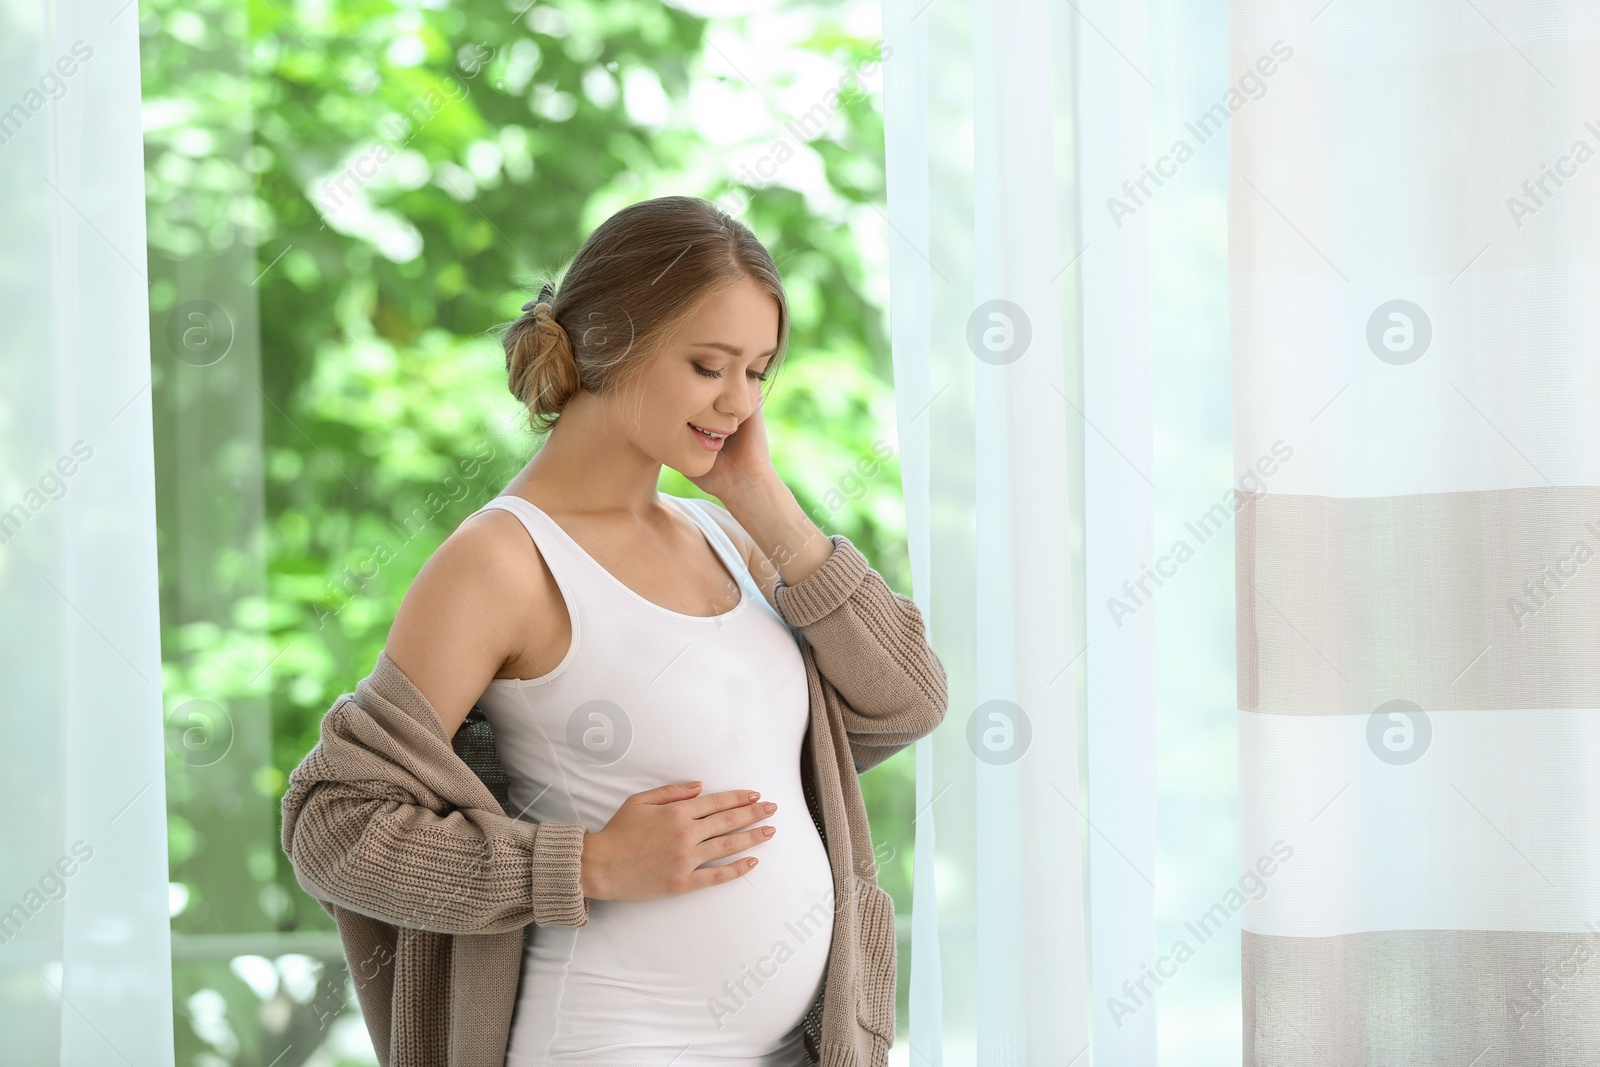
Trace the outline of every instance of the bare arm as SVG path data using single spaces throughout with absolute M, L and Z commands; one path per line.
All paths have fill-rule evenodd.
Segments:
M 523 658 L 525 637 L 530 631 L 547 641 L 560 620 L 560 596 L 535 546 L 514 514 L 492 509 L 463 523 L 436 551 L 419 572 L 405 596 L 387 638 L 385 650 L 434 707 L 448 738 L 453 736 L 491 680 L 507 664 Z

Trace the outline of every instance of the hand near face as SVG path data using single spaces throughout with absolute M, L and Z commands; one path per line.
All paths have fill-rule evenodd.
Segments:
M 759 404 L 733 434 L 728 437 L 709 471 L 702 475 L 686 475 L 691 482 L 704 492 L 723 501 L 740 490 L 764 479 L 777 477 L 771 459 L 762 408 Z

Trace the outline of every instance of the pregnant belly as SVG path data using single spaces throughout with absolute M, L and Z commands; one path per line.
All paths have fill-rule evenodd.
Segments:
M 532 1063 L 747 1064 L 802 1062 L 797 1058 L 768 1058 L 781 1051 L 798 1053 L 798 1023 L 820 991 L 832 937 L 834 892 L 825 849 L 803 806 L 797 816 L 772 822 L 780 828 L 773 840 L 718 864 L 754 854 L 761 861 L 752 872 L 724 883 L 648 902 L 589 901 L 589 922 L 583 927 L 535 927 L 526 951 L 511 1049 Z

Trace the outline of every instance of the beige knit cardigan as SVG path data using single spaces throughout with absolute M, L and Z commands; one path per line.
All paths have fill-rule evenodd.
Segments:
M 511 817 L 487 722 L 476 709 L 450 740 L 427 699 L 382 651 L 372 672 L 334 703 L 323 719 L 319 742 L 292 773 L 282 804 L 282 842 L 300 885 L 334 917 L 376 1053 L 384 1067 L 504 1067 L 526 936 L 536 936 L 535 926 L 587 924 L 588 906 L 578 880 L 585 825 L 577 822 L 534 822 Z M 846 536 L 832 535 L 833 550 L 821 567 L 795 586 L 775 586 L 777 610 L 797 637 L 808 677 L 811 719 L 799 755 L 807 805 L 827 848 L 834 884 L 832 944 L 821 993 L 804 1019 L 808 1064 L 824 1067 L 885 1067 L 895 1031 L 896 952 L 893 901 L 876 883 L 877 870 L 858 775 L 934 730 L 947 712 L 946 673 L 926 640 L 923 618 L 913 601 L 891 590 Z M 691 1067 L 692 1048 L 676 1065 Z

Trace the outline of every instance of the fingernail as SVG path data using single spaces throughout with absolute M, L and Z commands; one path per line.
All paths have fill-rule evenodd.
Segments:
M 776 804 L 769 802 L 763 805 L 763 809 L 766 814 L 772 814 L 776 809 Z
M 748 793 L 748 800 L 751 802 L 758 800 L 760 796 L 759 792 L 752 791 Z

